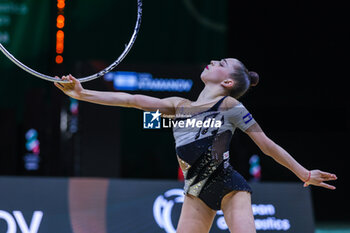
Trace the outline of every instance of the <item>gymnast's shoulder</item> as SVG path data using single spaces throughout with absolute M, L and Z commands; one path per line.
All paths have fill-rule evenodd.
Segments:
M 230 96 L 227 96 L 224 100 L 221 106 L 220 105 L 221 110 L 226 111 L 231 109 L 239 105 L 240 104 L 241 104 L 238 100 Z

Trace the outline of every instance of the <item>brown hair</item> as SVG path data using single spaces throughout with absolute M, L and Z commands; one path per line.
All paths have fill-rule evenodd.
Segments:
M 230 92 L 230 95 L 236 99 L 237 99 L 244 95 L 251 86 L 255 86 L 258 84 L 259 80 L 259 76 L 256 72 L 250 71 L 244 66 L 244 64 L 239 61 L 239 65 L 235 65 L 234 68 L 234 72 L 231 73 L 231 76 L 235 83 L 233 87 Z

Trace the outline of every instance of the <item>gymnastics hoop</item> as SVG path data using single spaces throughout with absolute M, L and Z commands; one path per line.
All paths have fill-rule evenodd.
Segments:
M 137 0 L 137 5 L 138 7 L 136 24 L 134 30 L 134 31 L 129 41 L 121 55 L 110 65 L 103 70 L 95 74 L 86 77 L 80 78 L 77 79 L 81 82 L 85 82 L 90 81 L 98 78 L 113 70 L 116 66 L 118 66 L 128 53 L 133 45 L 137 37 L 140 27 L 142 15 L 142 0 Z M 67 83 L 71 81 L 69 81 L 63 80 L 40 73 L 30 68 L 22 63 L 14 57 L 11 53 L 6 50 L 4 46 L 0 43 L 0 49 L 5 56 L 22 69 L 31 74 L 37 77 L 48 81 L 62 83 Z

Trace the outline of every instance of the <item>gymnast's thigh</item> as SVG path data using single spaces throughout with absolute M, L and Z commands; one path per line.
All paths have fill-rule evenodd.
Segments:
M 231 233 L 256 233 L 254 218 L 251 203 L 251 193 L 244 191 L 232 191 L 225 196 L 222 201 L 222 205 L 221 205 L 225 220 L 228 226 Z
M 176 233 L 208 233 L 211 227 L 214 218 L 217 212 L 208 207 L 203 201 L 196 197 L 188 194 L 185 197 L 181 212 L 181 213 Z

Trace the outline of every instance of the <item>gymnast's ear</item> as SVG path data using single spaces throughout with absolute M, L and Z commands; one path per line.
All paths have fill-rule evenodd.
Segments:
M 231 89 L 233 86 L 235 82 L 233 82 L 235 81 L 231 79 L 230 78 L 223 80 L 221 83 L 221 84 L 223 87 Z

